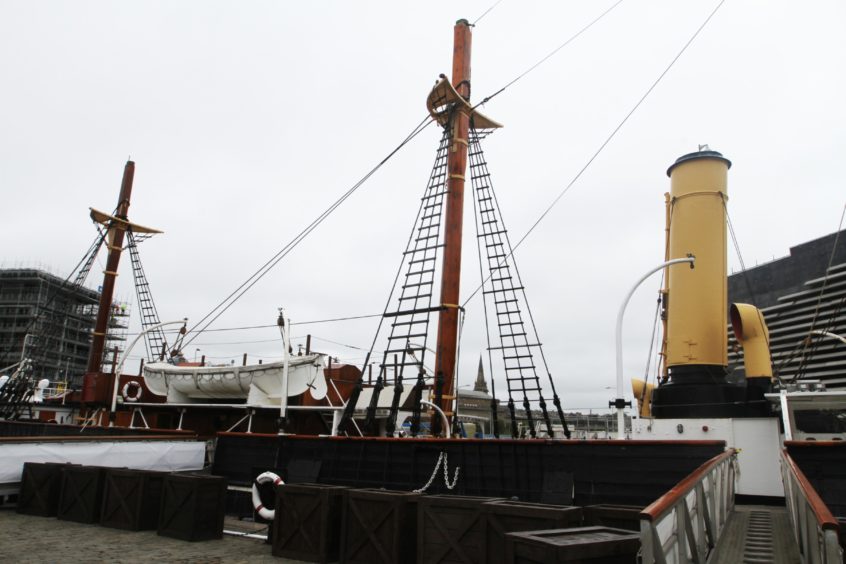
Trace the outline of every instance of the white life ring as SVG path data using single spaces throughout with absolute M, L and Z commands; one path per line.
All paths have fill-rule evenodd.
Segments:
M 261 474 L 256 478 L 252 486 L 252 501 L 255 509 L 259 516 L 266 520 L 271 521 L 275 518 L 275 510 L 267 509 L 261 502 L 258 490 L 258 484 L 272 482 L 276 486 L 284 483 L 282 479 L 277 475 L 269 471 Z
M 133 380 L 128 382 L 123 386 L 121 394 L 124 399 L 131 402 L 138 401 L 141 397 L 143 391 L 140 383 Z M 130 389 L 133 389 L 134 391 L 130 393 Z

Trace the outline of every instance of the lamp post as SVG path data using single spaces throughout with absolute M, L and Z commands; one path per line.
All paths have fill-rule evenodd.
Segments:
M 695 257 L 690 254 L 685 258 L 673 259 L 665 262 L 652 269 L 642 276 L 630 290 L 626 296 L 618 312 L 615 337 L 616 343 L 616 372 L 617 398 L 613 401 L 609 403 L 609 407 L 615 407 L 617 410 L 617 421 L 618 425 L 617 434 L 618 439 L 625 439 L 625 418 L 624 411 L 626 404 L 624 397 L 623 363 L 622 342 L 622 329 L 625 310 L 633 294 L 640 284 L 650 276 L 656 272 L 672 265 L 684 263 L 689 263 L 691 269 L 694 267 Z
M 119 380 L 124 364 L 128 357 L 130 352 L 141 338 L 150 332 L 166 326 L 181 324 L 183 327 L 181 331 L 185 333 L 187 322 L 187 318 L 179 321 L 164 322 L 150 327 L 140 332 L 138 336 L 133 340 L 124 352 L 115 372 L 111 405 L 109 420 L 109 426 L 113 428 L 116 414 L 117 391 L 118 391 Z

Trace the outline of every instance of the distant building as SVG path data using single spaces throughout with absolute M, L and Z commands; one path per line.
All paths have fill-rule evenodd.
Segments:
M 749 303 L 762 309 L 770 334 L 770 344 L 774 370 L 783 382 L 818 380 L 830 388 L 846 388 L 846 344 L 832 337 L 815 334 L 808 340 L 811 330 L 846 336 L 846 230 L 833 234 L 792 247 L 789 255 L 729 276 L 728 291 L 729 302 Z M 730 331 L 730 365 L 742 369 L 742 353 Z
M 93 290 L 75 285 L 49 273 L 34 269 L 0 269 L 0 369 L 16 363 L 25 355 L 32 360 L 35 376 L 53 381 L 64 380 L 75 384 L 80 382 L 87 366 L 92 331 L 94 327 L 100 294 Z M 120 348 L 125 338 L 129 312 L 127 304 L 113 304 L 106 349 L 104 371 L 110 370 L 115 346 Z
M 459 389 L 457 393 L 457 401 L 458 407 L 457 412 L 458 420 L 465 424 L 465 428 L 471 428 L 478 431 L 483 434 L 493 434 L 491 423 L 491 402 L 493 398 L 488 392 L 481 356 L 480 358 L 476 379 L 472 390 Z M 472 428 L 467 424 L 472 424 Z

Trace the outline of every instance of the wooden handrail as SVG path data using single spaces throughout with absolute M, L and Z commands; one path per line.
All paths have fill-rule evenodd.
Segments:
M 704 463 L 690 474 L 679 482 L 640 513 L 640 518 L 654 522 L 671 509 L 694 488 L 697 483 L 716 466 L 728 459 L 736 455 L 736 449 L 727 449 L 726 451 L 712 458 Z
M 814 513 L 817 523 L 821 529 L 828 529 L 839 530 L 839 526 L 838 522 L 804 474 L 788 453 L 786 449 L 782 449 L 781 455 L 783 460 L 787 465 L 790 472 L 794 474 L 796 480 L 811 508 Z

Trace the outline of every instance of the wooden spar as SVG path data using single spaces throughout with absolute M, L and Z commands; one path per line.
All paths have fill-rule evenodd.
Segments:
M 112 222 L 108 227 L 107 245 L 108 249 L 108 256 L 103 281 L 97 316 L 85 379 L 89 382 L 84 386 L 83 401 L 94 401 L 94 382 L 101 369 L 105 343 L 114 292 L 114 288 L 126 229 L 125 225 Z M 134 175 L 135 165 L 134 161 L 127 161 L 123 175 L 116 213 L 114 215 L 119 219 L 126 221 L 129 207 Z
M 451 145 L 448 155 L 448 176 L 446 202 L 444 247 L 439 318 L 435 368 L 436 382 L 435 394 L 441 408 L 451 421 L 453 410 L 458 329 L 464 189 L 467 157 L 470 115 L 466 110 L 458 104 L 449 124 L 452 129 Z M 468 21 L 463 19 L 456 22 L 454 29 L 454 42 L 452 84 L 462 97 L 469 100 L 470 94 L 471 29 Z M 436 414 L 433 420 L 433 432 L 438 426 L 440 420 Z M 437 387 L 440 379 L 442 383 L 440 394 Z

